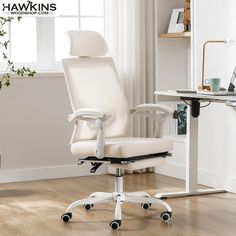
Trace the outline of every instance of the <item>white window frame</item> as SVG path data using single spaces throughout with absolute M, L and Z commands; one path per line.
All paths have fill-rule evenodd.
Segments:
M 13 62 L 18 67 L 26 65 L 34 69 L 38 72 L 62 72 L 62 67 L 61 62 L 57 61 L 56 62 L 55 43 L 55 17 L 36 17 L 36 58 L 36 62 L 24 61 L 26 62 Z M 104 12 L 103 16 L 81 15 L 80 12 L 80 0 L 78 0 L 78 15 L 59 15 L 58 17 L 78 18 L 78 27 L 79 25 L 78 31 L 81 27 L 81 18 L 85 17 L 88 18 L 102 18 L 104 26 L 104 36 L 106 31 L 105 26 L 106 26 L 105 21 L 105 2 L 107 1 L 103 0 L 104 4 Z M 0 73 L 3 72 L 6 67 L 6 63 L 0 63 Z M 11 38 L 11 34 L 10 23 L 9 26 L 9 38 Z M 11 47 L 9 47 L 9 55 L 11 55 Z

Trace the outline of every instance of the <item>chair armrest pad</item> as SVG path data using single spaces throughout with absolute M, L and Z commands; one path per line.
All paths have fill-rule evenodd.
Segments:
M 156 111 L 162 112 L 166 114 L 167 115 L 172 115 L 174 113 L 174 109 L 172 109 L 172 108 L 165 105 L 157 104 L 153 104 L 149 103 L 151 104 L 143 104 L 139 105 L 135 108 L 135 112 Z
M 82 108 L 84 109 L 79 109 L 77 110 L 73 113 L 69 115 L 68 116 L 68 120 L 69 122 L 79 120 L 94 121 L 98 119 L 107 120 L 105 119 L 111 116 L 105 114 L 105 113 L 100 110 L 91 108 Z

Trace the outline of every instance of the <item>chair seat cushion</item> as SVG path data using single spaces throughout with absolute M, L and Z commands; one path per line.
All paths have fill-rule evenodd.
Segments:
M 112 138 L 106 139 L 105 148 L 105 157 L 130 158 L 130 157 L 146 155 L 151 154 L 167 152 L 173 150 L 173 145 L 172 141 L 166 139 L 160 138 L 143 138 L 126 137 L 122 138 Z M 72 144 L 71 149 L 72 154 L 81 157 L 95 156 L 96 144 L 96 140 L 87 140 L 85 141 L 80 141 Z

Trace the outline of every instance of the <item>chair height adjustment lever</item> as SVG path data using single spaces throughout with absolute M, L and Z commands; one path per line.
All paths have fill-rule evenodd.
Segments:
M 84 163 L 84 161 L 80 160 L 78 160 L 77 165 L 83 165 Z
M 98 163 L 94 162 L 96 163 L 92 163 L 92 167 L 93 166 L 90 170 L 90 173 L 95 173 L 97 170 L 103 163 Z

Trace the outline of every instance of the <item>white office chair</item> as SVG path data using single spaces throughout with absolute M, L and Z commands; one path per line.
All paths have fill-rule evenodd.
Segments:
M 157 120 L 159 126 L 163 123 L 166 117 L 173 114 L 174 111 L 170 108 L 162 105 L 152 104 L 146 104 L 140 105 L 133 109 L 129 110 L 125 96 L 121 87 L 114 63 L 112 57 L 105 57 L 107 50 L 107 45 L 104 39 L 99 33 L 91 31 L 68 31 L 71 43 L 70 55 L 75 57 L 63 59 L 63 63 L 66 81 L 73 112 L 67 119 L 75 122 L 74 130 L 71 141 L 71 153 L 79 158 L 79 163 L 90 162 L 92 166 L 91 172 L 95 172 L 98 167 L 103 163 L 107 163 L 116 168 L 115 189 L 114 193 L 100 192 L 92 193 L 87 199 L 79 200 L 72 203 L 61 217 L 64 222 L 69 222 L 72 217 L 72 209 L 81 204 L 85 210 L 91 210 L 97 204 L 116 201 L 115 215 L 115 219 L 110 222 L 110 227 L 115 230 L 121 226 L 121 206 L 124 202 L 139 203 L 144 209 L 148 209 L 152 204 L 161 204 L 166 210 L 160 214 L 163 221 L 169 221 L 172 215 L 172 209 L 166 202 L 152 197 L 146 192 L 139 192 L 127 193 L 123 192 L 123 178 L 120 170 L 134 170 L 144 168 L 153 167 L 165 160 L 172 148 L 172 142 L 161 138 L 141 138 L 127 137 L 127 130 L 130 116 L 136 114 L 146 115 L 151 118 Z M 161 134 L 160 128 L 158 133 Z

